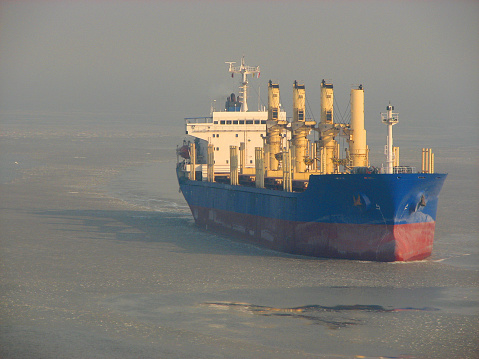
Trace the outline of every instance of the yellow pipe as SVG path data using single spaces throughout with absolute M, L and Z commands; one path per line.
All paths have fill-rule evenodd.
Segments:
M 258 188 L 264 188 L 264 155 L 263 148 L 261 147 L 256 147 L 255 150 L 255 186 Z
M 230 184 L 233 185 L 237 185 L 239 184 L 238 167 L 238 157 L 237 146 L 230 146 Z
M 364 125 L 364 91 L 361 85 L 358 89 L 351 89 L 350 101 L 351 103 L 351 122 L 350 127 L 351 129 L 349 145 L 349 151 L 351 158 L 353 167 L 364 167 L 368 166 L 368 155 L 366 141 L 366 131 Z

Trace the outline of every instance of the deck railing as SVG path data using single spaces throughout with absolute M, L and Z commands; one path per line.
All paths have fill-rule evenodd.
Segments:
M 415 167 L 405 166 L 398 166 L 393 168 L 393 172 L 396 174 L 397 174 L 416 173 L 416 169 Z
M 212 123 L 213 121 L 213 117 L 195 117 L 191 118 L 185 118 L 185 123 L 189 124 L 192 123 Z

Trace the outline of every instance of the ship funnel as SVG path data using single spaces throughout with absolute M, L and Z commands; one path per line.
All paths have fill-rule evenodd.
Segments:
M 351 115 L 349 147 L 349 153 L 352 167 L 365 167 L 369 165 L 368 156 L 368 151 L 366 141 L 366 131 L 364 125 L 364 91 L 361 84 L 357 89 L 351 89 L 350 99 L 351 109 Z

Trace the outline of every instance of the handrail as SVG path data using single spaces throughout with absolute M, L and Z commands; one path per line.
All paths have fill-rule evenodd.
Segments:
M 415 167 L 405 166 L 397 166 L 393 168 L 393 173 L 398 174 L 404 173 L 402 174 L 411 173 L 416 173 L 416 169 Z
M 213 117 L 194 117 L 190 118 L 184 118 L 185 122 L 188 123 L 212 123 Z M 203 121 L 198 121 L 201 120 Z

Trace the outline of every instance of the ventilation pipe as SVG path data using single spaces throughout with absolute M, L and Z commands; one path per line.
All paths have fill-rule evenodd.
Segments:
M 366 131 L 364 125 L 364 91 L 362 85 L 359 85 L 358 89 L 351 89 L 350 101 L 351 105 L 351 119 L 350 126 L 349 151 L 352 167 L 365 167 L 369 165 L 368 156 L 368 151 L 366 141 Z

